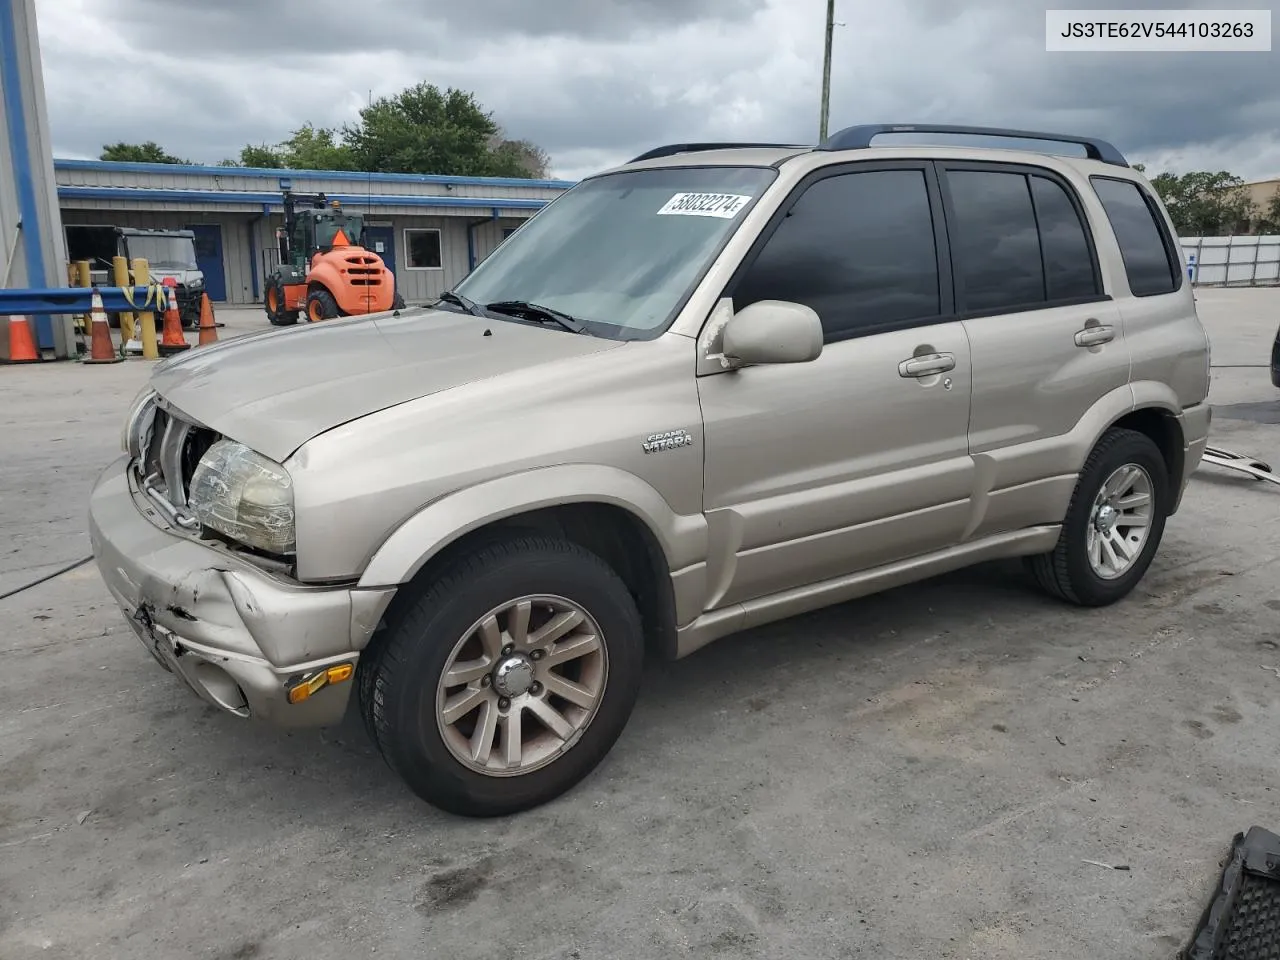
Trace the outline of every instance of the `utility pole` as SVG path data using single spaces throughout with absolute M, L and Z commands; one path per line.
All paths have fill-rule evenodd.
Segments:
M 835 6 L 835 0 L 828 0 L 825 31 L 825 47 L 822 86 L 822 92 L 819 143 L 827 138 L 828 127 L 830 92 L 830 83 Z

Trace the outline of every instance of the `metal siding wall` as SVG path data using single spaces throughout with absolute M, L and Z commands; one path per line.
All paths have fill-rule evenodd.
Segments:
M 518 227 L 526 218 L 518 218 L 504 217 L 496 221 L 489 221 L 474 228 L 475 251 L 477 265 L 495 249 L 499 246 L 503 238 L 503 230 Z
M 406 301 L 412 303 L 433 300 L 464 277 L 468 271 L 467 246 L 465 220 L 453 217 L 435 217 L 407 216 L 379 217 L 375 215 L 372 219 L 390 219 L 395 232 L 397 275 L 397 284 Z M 408 246 L 405 236 L 405 229 L 439 229 L 441 233 L 441 258 L 443 270 L 408 269 Z

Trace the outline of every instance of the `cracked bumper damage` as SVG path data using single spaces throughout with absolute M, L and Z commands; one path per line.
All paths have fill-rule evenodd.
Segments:
M 289 687 L 334 667 L 356 663 L 395 591 L 306 586 L 277 578 L 224 551 L 176 533 L 136 487 L 122 457 L 101 473 L 90 499 L 89 524 L 94 556 L 105 583 L 138 637 L 150 654 L 203 700 L 231 714 L 286 727 L 323 726 L 340 722 L 355 684 L 349 680 L 320 687 L 299 703 L 289 702 Z

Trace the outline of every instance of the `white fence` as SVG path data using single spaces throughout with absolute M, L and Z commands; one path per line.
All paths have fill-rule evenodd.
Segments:
M 1257 286 L 1280 284 L 1280 235 L 1242 236 L 1180 238 L 1188 275 L 1195 285 L 1224 286 L 1228 285 Z

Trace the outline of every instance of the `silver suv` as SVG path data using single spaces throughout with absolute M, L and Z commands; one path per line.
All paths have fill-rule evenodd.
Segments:
M 537 214 L 435 305 L 228 340 L 163 363 L 129 412 L 122 456 L 103 473 L 91 497 L 91 534 L 102 576 L 147 649 L 201 697 L 229 713 L 294 727 L 339 722 L 353 696 L 382 755 L 420 797 L 449 811 L 476 816 L 516 812 L 556 797 L 592 771 L 619 737 L 637 697 L 645 654 L 675 659 L 734 632 L 992 558 L 1024 557 L 1038 584 L 1068 602 L 1092 607 L 1123 599 L 1145 573 L 1204 448 L 1210 420 L 1208 347 L 1167 214 L 1147 182 L 1108 142 L 989 128 L 877 126 L 845 129 L 818 146 L 688 144 L 665 147 L 576 185 Z M 873 137 L 901 132 L 1014 138 L 1076 151 L 872 144 Z

